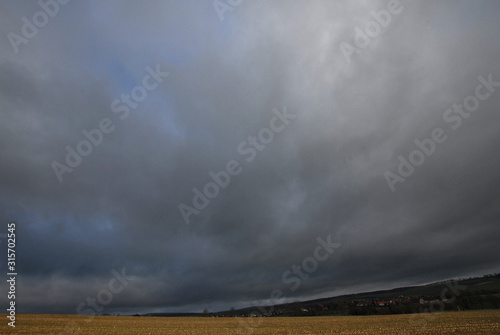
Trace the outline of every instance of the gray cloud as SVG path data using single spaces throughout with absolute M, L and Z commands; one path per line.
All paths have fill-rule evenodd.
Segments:
M 105 307 L 105 312 L 192 311 L 247 306 L 255 300 L 268 299 L 271 291 L 278 287 L 291 300 L 412 284 L 498 271 L 499 203 L 498 143 L 500 91 L 492 94 L 456 131 L 442 118 L 445 111 L 474 93 L 480 75 L 500 81 L 497 2 L 443 2 L 436 4 L 401 1 L 402 11 L 348 64 L 339 44 L 354 43 L 355 29 L 374 19 L 369 11 L 386 9 L 388 2 L 311 1 L 244 1 L 220 21 L 210 1 L 182 2 L 70 2 L 15 53 L 6 34 L 21 34 L 23 15 L 29 19 L 41 8 L 34 2 L 3 2 L 0 17 L 0 139 L 1 143 L 0 222 L 17 221 L 20 312 L 74 313 L 77 305 L 107 285 L 113 269 L 125 268 L 135 279 Z M 384 177 L 385 171 L 397 172 L 400 155 L 407 158 L 416 147 L 414 140 L 428 138 L 434 128 L 441 127 L 449 138 L 392 193 Z M 186 226 L 177 206 L 182 203 L 192 206 L 193 188 L 202 189 L 211 179 L 208 172 L 224 170 L 229 160 L 238 160 L 243 170 Z M 64 163 L 67 149 L 85 139 L 82 130 L 96 129 L 103 118 L 111 119 L 115 128 L 60 184 L 51 166 L 53 161 Z M 294 291 L 282 279 L 282 273 L 312 254 L 318 238 L 330 236 L 342 246 Z M 142 83 L 147 68 L 158 65 L 171 74 L 122 120 L 111 109 L 112 102 Z M 274 108 L 285 108 L 297 117 L 248 163 L 237 147 L 270 123 Z

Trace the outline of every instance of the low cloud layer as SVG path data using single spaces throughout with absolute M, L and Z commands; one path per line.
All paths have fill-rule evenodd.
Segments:
M 420 3 L 413 1 L 244 1 L 227 11 L 209 1 L 71 1 L 66 4 L 46 0 L 53 7 L 44 10 L 38 2 L 8 1 L 0 5 L 0 158 L 0 223 L 17 222 L 18 311 L 33 313 L 77 313 L 78 306 L 99 295 L 103 313 L 129 313 L 215 310 L 252 305 L 253 301 L 267 301 L 273 289 L 281 289 L 288 301 L 498 272 L 500 200 L 499 145 L 500 68 L 499 5 L 496 1 Z M 134 277 L 106 304 L 102 295 L 116 271 Z M 324 261 L 314 258 L 319 239 L 340 244 Z M 315 268 L 302 279 L 293 266 Z

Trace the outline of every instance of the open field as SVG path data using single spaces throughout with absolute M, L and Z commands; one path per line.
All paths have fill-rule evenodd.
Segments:
M 500 334 L 500 310 L 482 310 L 480 311 L 452 312 L 433 314 L 394 315 L 380 316 L 302 317 L 298 318 L 172 318 L 99 316 L 90 321 L 90 316 L 60 315 L 17 315 L 15 330 L 7 326 L 5 314 L 3 314 L 4 326 L 2 324 L 0 333 L 27 334 L 183 334 L 324 334 Z

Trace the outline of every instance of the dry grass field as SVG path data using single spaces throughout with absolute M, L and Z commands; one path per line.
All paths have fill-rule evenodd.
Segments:
M 2 334 L 98 334 L 199 334 L 310 334 L 379 334 L 500 334 L 500 310 L 484 310 L 480 311 L 454 312 L 434 314 L 371 316 L 313 317 L 289 318 L 179 318 L 125 317 L 101 316 L 89 321 L 89 316 L 59 315 L 17 315 L 15 330 L 7 326 L 5 320 L 0 329 Z M 7 320 L 4 313 L 2 319 Z

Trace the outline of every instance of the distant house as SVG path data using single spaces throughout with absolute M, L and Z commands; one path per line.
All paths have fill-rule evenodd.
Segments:
M 378 300 L 377 305 L 381 307 L 386 306 L 388 306 L 394 304 L 394 301 L 393 300 L 390 300 L 386 301 L 379 301 Z

